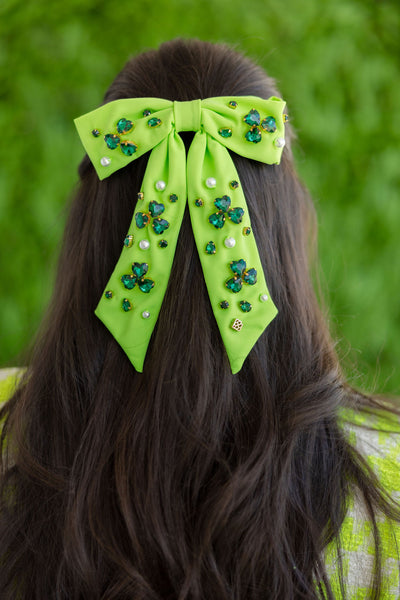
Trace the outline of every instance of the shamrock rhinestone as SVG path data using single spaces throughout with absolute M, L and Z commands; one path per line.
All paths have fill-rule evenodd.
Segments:
M 164 219 L 157 218 L 153 220 L 152 226 L 155 233 L 160 235 L 160 234 L 164 233 L 165 230 L 169 228 L 169 222 Z
M 273 116 L 267 116 L 261 123 L 262 130 L 272 133 L 276 131 L 276 122 Z
M 127 156 L 131 156 L 135 153 L 137 149 L 137 144 L 136 146 L 133 142 L 125 141 L 121 141 L 120 146 L 121 149 L 123 153 Z
M 226 215 L 233 222 L 238 225 L 242 220 L 244 214 L 244 210 L 240 207 L 238 207 L 231 209 L 231 200 L 229 196 L 225 195 L 220 198 L 215 198 L 214 205 L 219 209 L 218 212 L 211 215 L 208 220 L 215 228 L 220 229 L 225 225 Z
M 135 213 L 135 219 L 137 227 L 141 229 L 145 227 L 152 221 L 152 228 L 156 234 L 162 234 L 165 230 L 169 228 L 169 222 L 166 220 L 158 217 L 164 212 L 165 208 L 164 204 L 154 201 L 150 201 L 149 204 L 148 213 L 141 212 Z
M 246 124 L 250 126 L 250 130 L 245 134 L 245 139 L 250 142 L 255 143 L 259 143 L 262 139 L 261 132 L 274 133 L 277 128 L 276 121 L 274 117 L 270 115 L 261 120 L 259 112 L 255 109 L 251 109 L 249 113 L 245 115 L 243 119 Z
M 141 229 L 145 227 L 150 221 L 150 215 L 146 213 L 142 212 L 139 212 L 135 214 L 135 219 L 137 227 Z
M 149 293 L 156 283 L 150 279 L 145 279 L 144 276 L 148 271 L 148 263 L 142 263 L 134 262 L 132 265 L 132 274 L 126 274 L 121 277 L 121 281 L 126 289 L 130 290 L 134 288 L 136 284 L 143 293 Z
M 258 111 L 254 109 L 249 110 L 251 111 L 242 119 L 249 125 L 252 126 L 256 125 L 256 126 L 260 125 L 260 115 Z
M 121 118 L 117 123 L 117 130 L 119 134 L 123 134 L 127 133 L 133 129 L 133 122 L 125 118 Z
M 210 241 L 206 246 L 205 250 L 207 254 L 215 254 L 216 252 L 216 246 L 214 242 L 212 241 Z
M 250 142 L 257 143 L 261 142 L 262 136 L 261 138 L 261 133 L 257 126 L 253 126 L 245 135 L 245 139 Z
M 112 134 L 107 134 L 103 137 L 109 149 L 116 149 L 118 146 L 120 142 L 120 138 L 118 135 Z
M 157 217 L 161 215 L 164 211 L 165 210 L 165 206 L 161 203 L 159 203 L 155 201 L 151 201 L 149 204 L 149 211 L 152 218 Z
M 235 293 L 239 292 L 242 288 L 243 283 L 246 283 L 250 285 L 254 285 L 257 281 L 257 271 L 253 268 L 246 270 L 247 265 L 244 259 L 240 259 L 236 261 L 231 261 L 229 265 L 231 269 L 235 276 L 225 282 L 226 287 Z

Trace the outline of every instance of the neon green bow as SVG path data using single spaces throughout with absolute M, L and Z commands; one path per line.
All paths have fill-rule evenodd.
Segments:
M 172 266 L 177 241 L 187 199 L 195 239 L 212 307 L 228 356 L 233 374 L 237 373 L 254 344 L 278 311 L 270 298 L 252 229 L 247 207 L 236 169 L 227 148 L 245 157 L 269 164 L 279 164 L 284 143 L 284 101 L 273 96 L 267 100 L 252 96 L 211 98 L 184 102 L 173 102 L 156 98 L 131 98 L 112 101 L 74 120 L 83 144 L 101 180 L 150 150 L 151 152 L 133 218 L 124 241 L 122 252 L 95 312 L 124 350 L 137 371 L 142 372 L 146 352 L 163 300 Z M 187 161 L 184 143 L 179 135 L 182 130 L 196 132 L 188 152 Z

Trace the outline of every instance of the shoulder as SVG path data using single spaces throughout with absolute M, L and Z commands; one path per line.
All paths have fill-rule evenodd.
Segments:
M 400 417 L 388 410 L 365 412 L 343 409 L 339 415 L 342 428 L 350 442 L 360 453 L 370 466 L 390 497 L 400 502 Z M 347 514 L 342 526 L 340 538 L 341 548 L 341 556 L 347 592 L 351 598 L 367 597 L 370 587 L 375 555 L 373 529 L 366 510 L 361 498 L 355 496 L 350 499 Z M 400 574 L 400 524 L 392 521 L 384 515 L 378 515 L 377 522 L 381 538 L 382 552 L 383 585 L 384 589 L 380 598 L 390 600 L 399 598 Z M 337 568 L 338 559 L 333 543 L 327 550 L 327 568 L 332 577 L 332 584 L 337 598 L 341 598 L 340 589 L 337 579 Z

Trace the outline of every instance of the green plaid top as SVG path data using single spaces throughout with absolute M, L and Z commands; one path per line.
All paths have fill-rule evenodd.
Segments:
M 390 495 L 400 501 L 400 420 L 390 413 L 384 412 L 367 414 L 344 408 L 340 415 L 343 428 L 352 444 L 356 446 L 365 457 Z M 341 554 L 346 596 L 346 600 L 367 600 L 371 586 L 372 573 L 374 561 L 374 549 L 372 527 L 361 501 L 355 497 L 350 500 L 349 508 L 341 530 Z M 400 524 L 391 522 L 387 517 L 378 516 L 378 525 L 381 536 L 382 548 L 383 587 L 380 599 L 385 600 L 398 600 L 400 596 Z M 336 545 L 332 543 L 325 551 L 325 561 L 336 600 L 342 599 L 338 578 Z M 11 395 L 20 371 L 16 369 L 0 371 L 0 406 Z M 373 427 L 374 430 L 365 429 L 365 426 Z

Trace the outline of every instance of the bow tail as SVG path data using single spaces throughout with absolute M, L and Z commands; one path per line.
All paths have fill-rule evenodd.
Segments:
M 172 266 L 177 241 L 186 203 L 186 157 L 184 143 L 177 132 L 173 131 L 154 148 L 150 155 L 132 221 L 127 232 L 120 257 L 102 295 L 95 313 L 108 329 L 123 349 L 137 371 L 142 372 L 146 353 L 158 316 L 166 290 Z
M 187 166 L 188 196 L 189 207 L 193 231 L 213 312 L 230 362 L 232 373 L 237 373 L 241 368 L 244 361 L 259 337 L 278 312 L 269 294 L 250 220 L 248 209 L 235 166 L 226 148 L 204 132 L 198 132 L 195 136 L 188 153 Z

